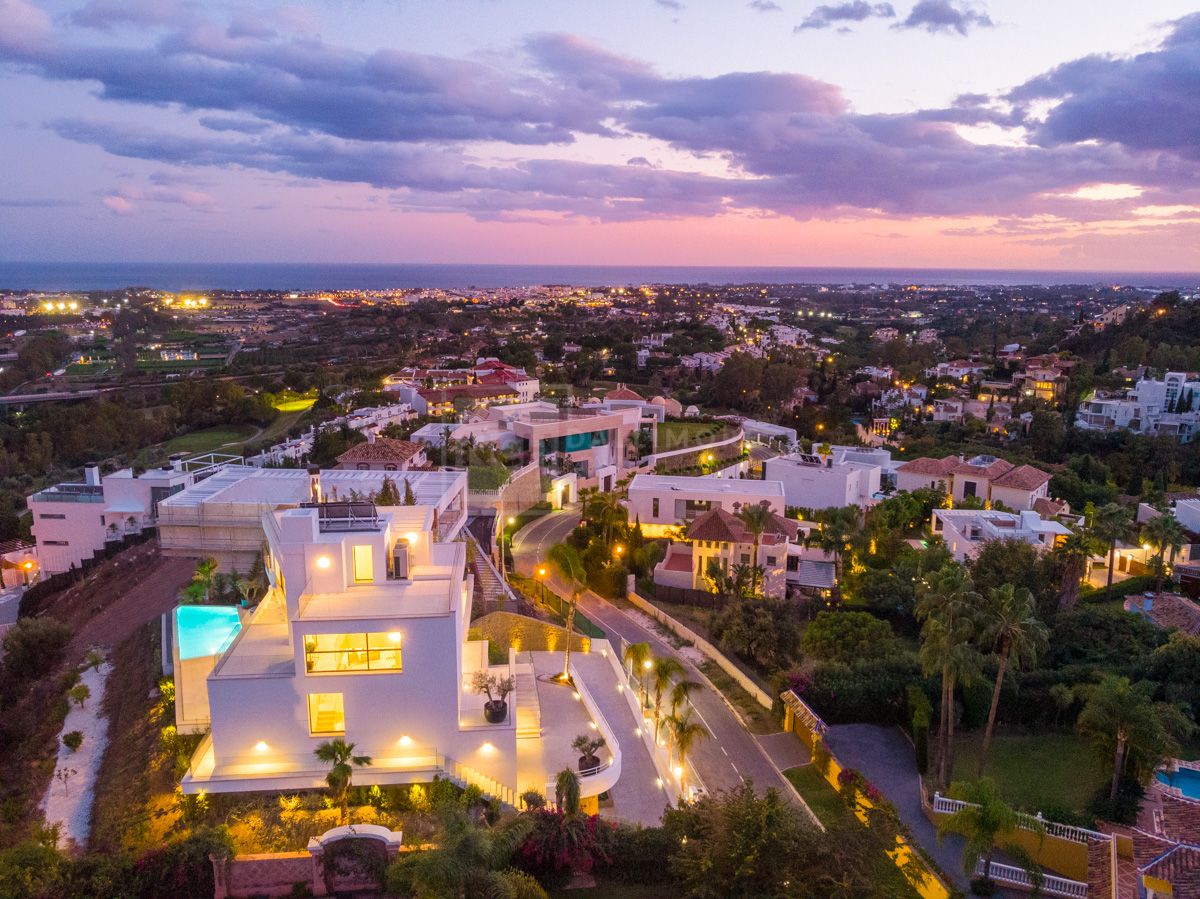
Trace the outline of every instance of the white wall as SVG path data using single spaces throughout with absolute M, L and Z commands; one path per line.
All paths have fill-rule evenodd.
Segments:
M 106 530 L 103 520 L 104 502 L 33 502 L 29 504 L 32 514 L 32 534 L 37 544 L 38 564 L 44 574 L 53 574 L 69 570 L 73 566 L 77 567 L 104 547 Z
M 787 506 L 820 509 L 867 505 L 880 488 L 882 471 L 879 466 L 856 463 L 836 463 L 831 467 L 810 465 L 787 457 L 778 457 L 764 461 L 764 479 L 779 481 L 783 484 Z

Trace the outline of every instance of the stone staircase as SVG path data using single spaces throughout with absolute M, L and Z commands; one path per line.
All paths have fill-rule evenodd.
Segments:
M 474 576 L 473 591 L 473 606 L 477 614 L 484 614 L 498 608 L 501 602 L 511 598 L 510 592 L 484 551 L 480 547 L 473 534 L 468 534 L 467 541 L 470 568 Z
M 517 728 L 516 733 L 517 739 L 540 739 L 543 734 L 540 715 L 540 705 L 537 689 L 537 682 L 531 665 L 519 667 L 516 677 L 516 707 L 517 715 L 516 722 Z

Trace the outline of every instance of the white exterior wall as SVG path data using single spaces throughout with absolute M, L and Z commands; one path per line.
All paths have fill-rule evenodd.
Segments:
M 952 479 L 950 475 L 942 476 L 919 474 L 896 470 L 896 488 L 900 491 L 911 492 L 921 489 L 939 489 L 948 490 L 952 484 Z
M 1036 499 L 1048 496 L 1048 481 L 1034 490 L 1021 490 L 1014 488 L 993 486 L 991 495 L 992 503 L 999 502 L 1010 508 L 1020 511 L 1032 509 Z
M 766 481 L 701 477 L 636 475 L 629 485 L 627 505 L 630 522 L 640 518 L 642 526 L 676 526 L 683 520 L 677 513 L 676 502 L 699 501 L 709 502 L 730 512 L 735 512 L 735 506 L 754 505 L 766 501 L 771 510 L 781 515 L 785 512 L 784 488 L 776 481 Z M 655 515 L 655 499 L 658 499 L 658 511 Z
M 31 533 L 37 544 L 38 565 L 44 574 L 56 574 L 78 566 L 104 547 L 106 531 L 104 519 L 105 502 L 39 502 L 30 497 L 28 504 L 32 515 Z
M 819 466 L 805 463 L 789 457 L 778 457 L 764 461 L 764 475 L 766 479 L 780 481 L 783 486 L 787 506 L 821 509 L 849 506 L 865 506 L 871 502 L 871 497 L 880 490 L 882 471 L 879 466 L 857 463 L 835 463 L 831 466 Z

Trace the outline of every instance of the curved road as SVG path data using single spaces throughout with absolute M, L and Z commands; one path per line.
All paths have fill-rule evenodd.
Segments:
M 678 653 L 670 643 L 613 604 L 591 591 L 585 591 L 578 608 L 607 632 L 617 634 L 628 643 L 645 642 L 650 644 L 655 655 L 674 657 L 682 663 L 689 677 L 703 686 L 690 696 L 695 712 L 712 735 L 712 739 L 702 740 L 693 751 L 692 761 L 709 792 L 731 788 L 750 780 L 759 792 L 774 786 L 786 797 L 796 799 L 796 794 L 752 734 L 747 731 L 734 711 L 690 661 Z M 522 575 L 532 577 L 538 564 L 544 561 L 550 547 L 564 540 L 579 521 L 579 512 L 569 510 L 549 514 L 529 524 L 514 535 L 512 549 L 515 569 Z M 557 593 L 564 594 L 565 590 L 552 575 L 546 579 L 547 585 Z

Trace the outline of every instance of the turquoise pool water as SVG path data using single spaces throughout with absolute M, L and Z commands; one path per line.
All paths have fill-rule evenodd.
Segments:
M 1161 771 L 1157 773 L 1157 779 L 1161 782 L 1180 789 L 1183 796 L 1200 800 L 1200 771 L 1182 768 L 1171 773 Z
M 178 648 L 180 661 L 219 654 L 227 648 L 241 628 L 237 608 L 229 606 L 182 605 L 175 608 L 176 629 L 179 644 Z

